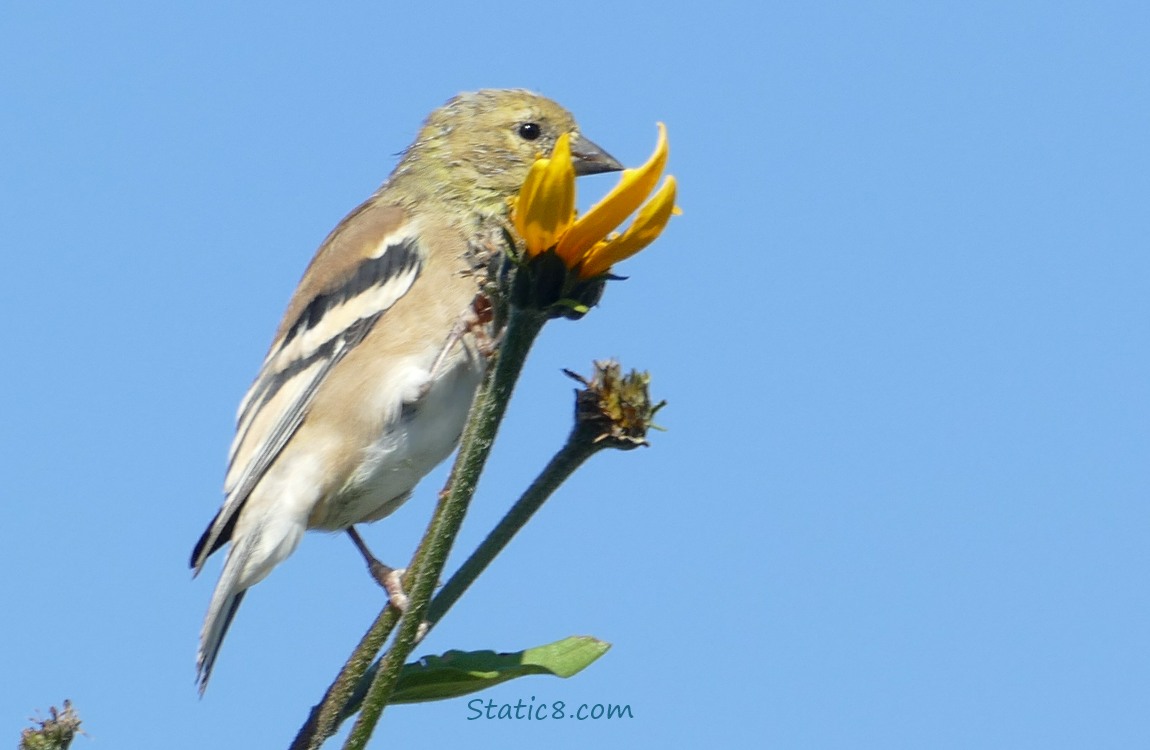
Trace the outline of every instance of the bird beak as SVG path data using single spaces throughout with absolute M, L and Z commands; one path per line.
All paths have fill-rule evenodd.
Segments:
M 582 176 L 623 170 L 624 166 L 617 160 L 591 141 L 580 135 L 573 135 L 571 143 L 571 150 L 572 162 L 576 176 Z

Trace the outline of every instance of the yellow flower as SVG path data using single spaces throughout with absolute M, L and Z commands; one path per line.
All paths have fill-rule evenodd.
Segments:
M 618 185 L 581 217 L 575 218 L 575 172 L 572 164 L 569 138 L 566 133 L 559 138 L 550 158 L 540 158 L 534 162 L 514 204 L 512 218 L 515 229 L 524 240 L 527 255 L 531 258 L 552 248 L 568 269 L 575 271 L 580 278 L 587 279 L 607 273 L 613 265 L 637 253 L 659 236 L 675 209 L 676 183 L 674 177 L 667 175 L 662 186 L 647 203 L 643 204 L 657 184 L 666 164 L 668 149 L 665 125 L 659 123 L 659 138 L 652 156 L 640 168 L 624 170 Z M 638 208 L 635 219 L 621 235 L 613 231 Z

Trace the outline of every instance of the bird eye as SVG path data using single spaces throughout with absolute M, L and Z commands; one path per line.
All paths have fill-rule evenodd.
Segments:
M 538 139 L 541 134 L 541 129 L 539 123 L 529 122 L 519 125 L 517 132 L 520 137 L 528 141 L 533 141 Z

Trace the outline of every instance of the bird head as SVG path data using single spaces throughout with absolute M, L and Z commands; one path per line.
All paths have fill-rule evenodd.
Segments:
M 570 135 L 573 165 L 577 175 L 585 175 L 622 170 L 624 166 L 596 144 L 582 135 L 572 114 L 552 100 L 529 91 L 518 89 L 489 89 L 457 95 L 430 115 L 415 141 L 405 153 L 392 178 L 393 182 L 411 182 L 425 200 L 429 191 L 446 201 L 462 200 L 478 210 L 504 211 L 506 200 L 520 189 L 532 164 L 538 157 L 550 155 L 559 137 L 566 132 Z

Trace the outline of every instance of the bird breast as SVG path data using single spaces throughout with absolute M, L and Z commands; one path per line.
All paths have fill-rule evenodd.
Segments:
M 426 362 L 409 362 L 397 365 L 391 374 L 400 381 L 415 387 L 397 388 L 393 385 L 378 390 L 380 394 L 413 393 L 420 394 L 403 400 L 398 404 L 371 404 L 373 399 L 365 399 L 364 408 L 379 407 L 387 416 L 377 437 L 362 451 L 344 486 L 314 509 L 309 526 L 329 530 L 341 530 L 355 524 L 379 520 L 394 512 L 406 499 L 419 481 L 450 454 L 457 444 L 466 421 L 475 392 L 482 376 L 482 367 L 477 356 L 457 343 L 457 354 L 444 359 L 437 374 L 432 378 Z

